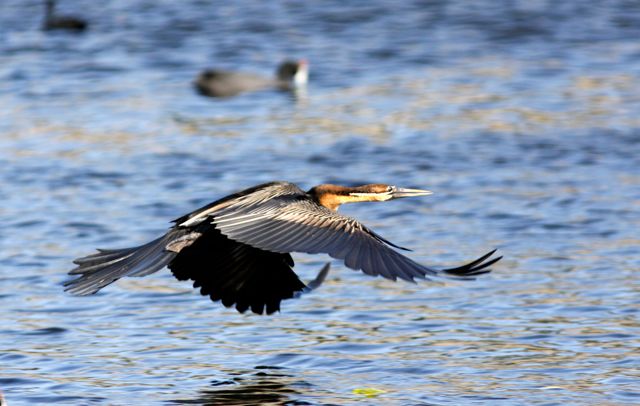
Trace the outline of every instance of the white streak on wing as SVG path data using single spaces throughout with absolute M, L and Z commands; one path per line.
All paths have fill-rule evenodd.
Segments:
M 185 221 L 182 223 L 178 224 L 179 227 L 187 227 L 199 224 L 205 220 L 212 212 L 216 211 L 219 207 L 216 206 L 202 212 Z

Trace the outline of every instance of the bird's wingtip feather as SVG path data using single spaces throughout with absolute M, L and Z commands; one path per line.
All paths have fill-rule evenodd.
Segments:
M 498 250 L 495 249 L 473 261 L 461 266 L 452 268 L 443 269 L 442 272 L 447 275 L 463 279 L 491 272 L 491 270 L 487 268 L 502 259 L 503 257 L 501 256 L 485 261 L 489 258 Z

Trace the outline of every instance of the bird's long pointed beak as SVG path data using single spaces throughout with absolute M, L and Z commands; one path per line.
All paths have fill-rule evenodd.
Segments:
M 429 195 L 433 193 L 432 191 L 426 190 L 415 189 L 403 188 L 396 187 L 396 188 L 392 193 L 392 198 L 394 199 L 398 198 L 411 197 Z

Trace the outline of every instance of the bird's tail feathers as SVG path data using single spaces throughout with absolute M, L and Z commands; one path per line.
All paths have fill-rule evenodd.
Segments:
M 111 250 L 100 250 L 96 253 L 82 258 L 78 258 L 73 262 L 79 266 L 68 273 L 72 275 L 82 275 L 78 278 L 65 282 L 65 290 L 76 295 L 89 295 L 95 293 L 106 286 L 125 276 L 146 276 L 163 268 L 175 257 L 176 253 L 165 249 L 168 244 L 188 232 L 180 229 L 172 229 L 165 235 L 146 244 L 136 247 Z

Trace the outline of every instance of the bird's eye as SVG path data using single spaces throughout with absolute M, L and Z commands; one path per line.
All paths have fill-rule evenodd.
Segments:
M 387 193 L 390 193 L 394 191 L 395 189 L 395 187 L 393 186 L 388 186 L 386 190 Z

